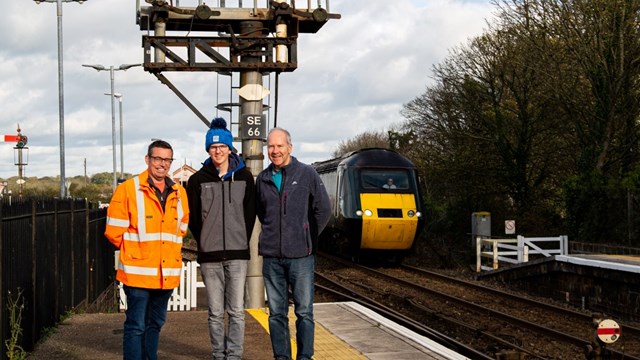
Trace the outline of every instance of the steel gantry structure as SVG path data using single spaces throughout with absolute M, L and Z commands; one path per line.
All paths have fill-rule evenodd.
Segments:
M 341 15 L 330 12 L 329 0 L 304 1 L 286 0 L 253 0 L 246 1 L 234 0 L 235 7 L 226 6 L 233 1 L 217 0 L 218 7 L 211 7 L 198 0 L 196 6 L 180 6 L 180 0 L 145 0 L 147 5 L 143 7 L 138 0 L 136 21 L 141 30 L 148 33 L 141 38 L 144 51 L 143 67 L 171 89 L 194 113 L 205 124 L 209 127 L 209 118 L 201 113 L 176 87 L 162 72 L 207 71 L 225 75 L 240 73 L 240 83 L 237 89 L 239 103 L 217 104 L 217 108 L 229 112 L 234 106 L 239 108 L 238 119 L 239 139 L 242 143 L 242 156 L 247 166 L 255 176 L 263 169 L 263 149 L 267 134 L 266 117 L 262 114 L 270 107 L 262 103 L 269 92 L 262 84 L 264 74 L 276 73 L 276 84 L 274 124 L 277 116 L 277 99 L 278 75 L 283 72 L 293 72 L 297 67 L 297 40 L 300 33 L 316 33 L 331 19 L 339 19 Z M 251 240 L 251 257 L 247 277 L 249 291 L 247 295 L 247 306 L 253 308 L 264 307 L 264 295 L 262 279 L 262 268 L 257 249 L 257 234 L 255 230 Z M 216 36 L 189 35 L 213 32 Z M 181 35 L 169 35 L 172 31 Z

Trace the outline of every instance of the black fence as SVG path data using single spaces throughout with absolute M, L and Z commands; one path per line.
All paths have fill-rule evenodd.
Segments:
M 595 243 L 586 243 L 571 241 L 569 244 L 569 254 L 600 254 L 623 255 L 630 255 L 635 256 L 640 255 L 640 248 L 635 247 L 631 247 L 604 243 L 605 244 Z
M 43 335 L 43 330 L 54 327 L 63 315 L 79 307 L 90 304 L 106 289 L 113 285 L 114 277 L 113 247 L 104 237 L 106 210 L 96 208 L 85 200 L 31 199 L 14 199 L 11 202 L 7 198 L 0 200 L 0 291 L 2 350 L 2 360 L 7 358 L 6 340 L 11 336 L 11 325 L 9 304 L 21 294 L 19 303 L 24 305 L 21 323 L 22 335 L 18 344 L 26 351 L 30 351 Z

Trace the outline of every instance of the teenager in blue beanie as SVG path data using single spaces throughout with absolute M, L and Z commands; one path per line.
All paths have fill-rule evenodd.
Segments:
M 233 136 L 227 128 L 227 122 L 222 118 L 214 118 L 205 136 L 205 149 L 210 156 L 204 161 L 202 168 L 190 177 L 187 186 L 187 194 L 191 216 L 189 222 L 189 227 L 198 245 L 198 254 L 197 259 L 206 288 L 208 301 L 208 321 L 213 359 L 242 359 L 244 336 L 244 292 L 248 261 L 250 257 L 249 242 L 256 218 L 253 176 L 241 158 L 233 152 Z M 224 314 L 226 310 L 228 317 L 228 333 L 225 333 Z
M 231 151 L 234 151 L 233 144 L 233 137 L 231 133 L 227 128 L 226 121 L 220 117 L 216 117 L 211 122 L 210 129 L 207 131 L 205 139 L 205 151 L 209 152 L 210 146 L 213 144 L 226 144 Z

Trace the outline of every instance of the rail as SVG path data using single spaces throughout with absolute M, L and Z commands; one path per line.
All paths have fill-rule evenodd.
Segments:
M 530 255 L 541 255 L 545 257 L 556 255 L 568 255 L 568 237 L 564 235 L 556 237 L 532 237 L 528 238 L 519 235 L 514 239 L 490 239 L 479 237 L 476 240 L 476 272 L 480 272 L 484 270 L 498 270 L 500 262 L 512 264 L 516 264 L 528 262 Z M 483 260 L 488 258 L 491 262 L 490 266 L 483 265 Z

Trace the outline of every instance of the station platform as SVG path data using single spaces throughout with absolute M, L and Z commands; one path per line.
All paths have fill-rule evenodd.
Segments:
M 608 269 L 636 273 L 640 273 L 640 256 L 634 255 L 595 254 L 573 254 L 569 256 L 557 256 L 554 258 L 558 261 Z
M 395 359 L 462 359 L 466 358 L 375 313 L 353 302 L 338 303 L 318 303 L 313 306 L 316 323 L 315 351 L 314 360 L 368 359 L 380 360 Z M 61 323 L 53 334 L 35 348 L 27 359 L 102 359 L 111 360 L 122 359 L 122 328 L 125 317 L 124 313 L 75 314 Z M 160 359 L 212 359 L 207 324 L 207 312 L 202 310 L 195 311 L 169 312 L 167 322 L 162 330 L 158 355 Z M 268 330 L 268 315 L 266 309 L 249 309 L 245 318 L 245 348 L 243 359 L 260 360 L 273 359 Z M 291 308 L 290 315 L 292 337 L 295 337 L 295 316 Z M 292 338 L 292 348 L 295 352 L 295 340 Z
M 476 275 L 477 279 L 485 280 L 492 279 L 508 285 L 528 293 L 568 303 L 576 307 L 598 312 L 629 321 L 640 321 L 640 276 L 640 256 L 634 255 L 588 254 L 573 254 L 569 255 L 558 255 L 531 260 L 527 262 L 504 267 L 497 270 L 484 272 Z

